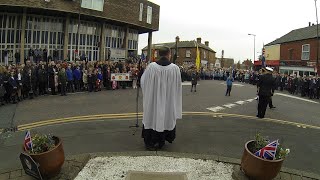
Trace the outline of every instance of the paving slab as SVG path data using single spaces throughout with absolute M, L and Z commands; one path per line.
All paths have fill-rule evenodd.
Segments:
M 0 174 L 0 180 L 5 179 L 9 179 L 10 175 L 10 172 L 6 173 Z
M 280 172 L 280 174 L 281 180 L 291 180 L 291 175 L 288 173 Z
M 124 180 L 188 180 L 187 177 L 186 173 L 172 172 L 151 172 L 133 171 L 129 171 L 127 174 L 126 179 Z
M 22 176 L 22 170 L 20 169 L 15 171 L 10 172 L 10 179 L 12 179 L 17 178 Z

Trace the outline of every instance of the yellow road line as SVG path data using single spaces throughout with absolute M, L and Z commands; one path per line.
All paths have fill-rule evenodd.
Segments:
M 129 116 L 123 115 L 125 116 L 119 116 L 101 117 L 93 117 L 83 118 L 73 119 L 69 119 L 62 121 L 56 121 L 58 122 L 53 121 L 41 123 L 35 124 L 26 124 L 23 126 L 18 126 L 18 131 L 22 131 L 28 129 L 32 129 L 38 127 L 51 125 L 67 123 L 74 122 L 88 121 L 93 120 L 105 119 L 126 118 L 132 118 L 136 116 Z
M 105 114 L 95 115 L 79 116 L 72 117 L 62 118 L 47 120 L 38 121 L 36 122 L 23 125 L 17 126 L 19 127 L 23 127 L 27 125 L 27 126 L 32 125 L 42 124 L 44 122 L 53 122 L 69 120 L 76 119 L 80 119 L 94 117 L 112 117 L 128 115 L 136 115 L 136 113 L 124 113 L 122 114 Z M 142 113 L 138 113 L 138 115 L 142 115 Z
M 74 122 L 89 121 L 93 120 L 108 119 L 132 118 L 136 117 L 136 113 L 124 113 L 122 114 L 106 114 L 94 115 L 80 116 L 64 118 L 54 119 L 42 121 L 21 125 L 18 126 L 18 130 L 20 131 L 33 128 L 50 125 L 67 123 Z M 244 119 L 259 120 L 257 121 L 271 122 L 281 124 L 291 125 L 304 128 L 320 129 L 320 127 L 306 124 L 293 122 L 282 120 L 268 118 L 260 119 L 253 116 L 242 115 L 236 114 L 218 113 L 206 112 L 183 112 L 183 115 L 208 116 L 216 116 L 235 117 Z M 138 117 L 140 118 L 142 117 L 142 113 L 138 113 Z

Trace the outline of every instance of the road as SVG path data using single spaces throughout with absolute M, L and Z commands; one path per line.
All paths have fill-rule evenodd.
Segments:
M 256 89 L 253 85 L 237 83 L 234 85 L 230 96 L 224 96 L 226 86 L 222 81 L 199 81 L 196 93 L 190 91 L 191 87 L 188 82 L 183 83 L 183 119 L 177 121 L 177 140 L 172 144 L 166 145 L 163 151 L 221 155 L 241 159 L 244 143 L 253 138 L 257 131 L 273 139 L 279 139 L 282 144 L 291 149 L 291 153 L 283 165 L 286 167 L 320 174 L 320 163 L 317 159 L 320 149 L 319 139 L 320 127 L 320 100 L 312 101 L 291 96 L 283 92 L 277 92 L 273 98 L 273 103 L 277 108 L 272 110 L 268 109 L 264 120 L 255 118 L 257 105 L 256 96 Z M 20 151 L 24 133 L 26 129 L 30 129 L 34 132 L 51 133 L 62 137 L 66 155 L 95 152 L 141 151 L 145 149 L 141 137 L 141 128 L 128 128 L 135 123 L 136 99 L 137 91 L 130 89 L 125 90 L 105 91 L 94 93 L 82 93 L 70 94 L 66 97 L 58 96 L 45 96 L 30 100 L 23 101 L 17 105 L 11 105 L 0 107 L 0 128 L 7 128 L 11 126 L 17 126 L 19 131 L 14 133 L 2 133 L 0 141 L 0 170 L 17 166 L 19 162 L 17 157 Z M 142 98 L 140 92 L 139 105 L 139 112 L 142 112 Z M 141 113 L 138 117 L 141 121 Z

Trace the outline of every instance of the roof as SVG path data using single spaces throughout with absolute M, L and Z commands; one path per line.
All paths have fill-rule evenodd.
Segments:
M 294 30 L 293 30 L 285 35 L 265 45 L 265 46 L 269 46 L 277 44 L 281 44 L 283 43 L 296 41 L 315 38 L 317 37 L 317 25 L 312 25 L 314 26 L 311 26 Z
M 214 50 L 204 44 L 200 43 L 198 43 L 195 41 L 179 41 L 178 44 L 178 48 L 189 48 L 196 47 L 197 44 L 199 48 L 202 48 L 213 52 L 216 53 Z M 168 42 L 170 43 L 166 43 L 152 44 L 152 46 L 156 49 L 158 48 L 156 47 L 166 46 L 170 48 L 175 48 L 176 43 L 174 42 Z M 147 50 L 148 46 L 147 46 L 142 49 L 143 50 Z

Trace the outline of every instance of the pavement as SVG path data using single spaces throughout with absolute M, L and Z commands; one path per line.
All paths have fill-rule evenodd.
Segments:
M 173 144 L 167 144 L 160 153 L 174 153 L 226 157 L 239 160 L 242 155 L 245 142 L 253 138 L 256 133 L 260 132 L 272 139 L 279 139 L 284 146 L 290 148 L 291 152 L 283 165 L 284 173 L 289 173 L 289 176 L 319 179 L 320 169 L 320 163 L 317 159 L 320 149 L 319 139 L 320 121 L 320 101 L 294 98 L 284 92 L 277 92 L 273 98 L 273 104 L 278 108 L 267 111 L 265 119 L 259 119 L 255 117 L 257 103 L 255 99 L 256 88 L 251 85 L 238 83 L 233 88 L 230 97 L 224 96 L 226 86 L 220 81 L 199 81 L 196 93 L 190 92 L 190 86 L 186 84 L 183 87 L 183 119 L 177 121 L 177 137 Z M 0 128 L 8 130 L 15 126 L 19 131 L 0 133 L 0 176 L 4 174 L 19 173 L 20 163 L 18 158 L 25 130 L 31 129 L 31 133 L 37 132 L 54 134 L 62 138 L 66 156 L 73 156 L 102 152 L 109 152 L 128 153 L 140 151 L 145 151 L 143 141 L 141 137 L 141 113 L 138 115 L 140 128 L 128 128 L 136 124 L 136 90 L 126 89 L 127 90 L 105 91 L 94 93 L 82 93 L 70 94 L 66 97 L 56 96 L 44 96 L 31 100 L 27 100 L 15 105 L 0 106 Z M 140 96 L 138 112 L 142 112 L 142 100 Z M 293 171 L 287 172 L 288 168 Z

